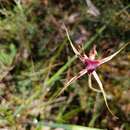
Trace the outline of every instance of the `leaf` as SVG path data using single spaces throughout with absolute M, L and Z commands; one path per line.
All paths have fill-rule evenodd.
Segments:
M 40 126 L 46 127 L 44 126 L 48 126 L 52 128 L 63 128 L 65 130 L 106 130 L 108 129 L 103 129 L 95 128 L 87 127 L 76 125 L 65 124 L 51 123 L 45 122 L 41 122 L 38 124 L 38 128 Z
M 14 58 L 16 54 L 16 49 L 14 45 L 12 43 L 9 47 L 9 53 L 8 53 L 4 50 L 0 51 L 0 62 L 4 65 L 8 66 L 11 65 Z
M 0 81 L 4 78 L 13 67 L 12 66 L 13 61 L 16 54 L 16 49 L 14 45 L 12 44 L 11 43 L 9 47 L 9 51 L 7 54 L 6 49 L 8 50 L 8 48 L 3 48 L 0 52 Z

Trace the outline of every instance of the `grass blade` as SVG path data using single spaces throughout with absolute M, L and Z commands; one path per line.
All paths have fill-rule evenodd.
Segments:
M 43 125 L 43 127 L 46 126 L 50 127 L 51 128 L 63 128 L 65 130 L 106 130 L 108 129 L 103 129 L 95 128 L 87 127 L 76 125 L 64 124 L 52 123 L 44 122 L 40 122 L 39 125 L 40 129 Z

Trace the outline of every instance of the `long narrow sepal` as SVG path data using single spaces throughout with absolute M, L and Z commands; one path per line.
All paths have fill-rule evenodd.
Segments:
M 89 74 L 88 77 L 88 84 L 89 88 L 96 92 L 100 92 L 102 91 L 95 88 L 93 88 L 92 83 L 92 77 L 91 79 L 92 75 L 93 74 Z
M 102 94 L 104 98 L 105 103 L 109 111 L 114 117 L 119 118 L 117 117 L 116 117 L 109 107 L 107 101 L 106 94 L 103 88 L 103 86 L 96 72 L 95 71 L 92 73 L 98 84 L 102 92 Z
M 130 44 L 130 43 L 128 43 L 124 45 L 118 50 L 118 51 L 111 55 L 101 60 L 100 59 L 100 64 L 106 63 L 107 62 L 114 58 L 117 54 L 118 54 L 129 44 Z
M 63 23 L 64 27 L 64 28 L 66 32 L 67 37 L 72 48 L 74 52 L 77 56 L 81 56 L 79 52 L 74 46 L 69 35 L 69 34 L 68 30 L 64 24 Z
M 67 84 L 65 84 L 64 88 L 59 92 L 58 96 L 63 93 L 66 88 L 73 82 L 74 82 L 79 78 L 88 72 L 86 71 L 88 70 L 84 69 L 83 70 L 79 72 L 77 76 L 75 76 L 68 81 Z

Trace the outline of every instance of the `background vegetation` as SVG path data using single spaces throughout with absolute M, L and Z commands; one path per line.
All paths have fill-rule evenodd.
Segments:
M 94 16 L 88 12 L 89 9 L 85 0 L 6 0 L 0 0 L 0 130 L 48 130 L 61 128 L 65 130 L 92 130 L 88 127 L 112 130 L 130 130 L 130 61 L 130 45 L 108 64 L 104 64 L 98 71 L 108 98 L 108 102 L 111 109 L 120 119 L 115 119 L 109 112 L 106 107 L 102 95 L 94 92 L 88 88 L 88 84 L 87 75 L 83 77 L 68 87 L 63 94 L 56 98 L 55 97 L 58 92 L 63 88 L 65 83 L 73 76 L 75 75 L 84 67 L 79 60 L 74 57 L 74 54 L 69 44 L 64 30 L 62 26 L 64 22 L 70 31 L 71 38 L 75 44 L 75 46 L 82 45 L 86 47 L 86 52 L 87 54 L 94 44 L 97 46 L 98 56 L 104 57 L 109 55 L 119 49 L 121 45 L 122 45 L 130 40 L 130 5 L 129 0 L 92 0 L 93 4 L 96 6 L 100 13 L 98 16 Z M 93 81 L 95 88 L 97 84 Z M 66 124 L 74 124 L 72 125 L 64 125 Z

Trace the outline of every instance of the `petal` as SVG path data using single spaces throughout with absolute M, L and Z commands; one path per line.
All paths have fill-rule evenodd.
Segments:
M 92 87 L 92 78 L 91 80 L 92 75 L 90 73 L 88 77 L 88 82 L 89 88 L 96 92 L 100 92 L 102 91 L 95 88 Z
M 129 43 L 128 43 L 124 45 L 118 50 L 118 51 L 111 55 L 99 61 L 101 62 L 100 65 L 107 62 L 113 58 L 125 48 Z
M 91 50 L 90 49 L 89 58 L 92 60 L 94 60 L 97 54 L 96 47 L 96 46 L 95 44 Z
M 58 95 L 60 95 L 71 83 L 75 81 L 82 76 L 88 72 L 86 71 L 88 70 L 84 69 L 83 70 L 79 72 L 77 76 L 75 76 L 68 81 L 67 84 L 65 84 L 64 88 L 60 91 Z
M 104 92 L 103 86 L 96 72 L 95 71 L 92 73 L 98 84 L 100 88 L 100 89 L 102 92 L 105 102 L 106 105 L 110 113 L 117 118 L 111 110 L 108 105 L 105 91 Z
M 71 40 L 67 29 L 65 25 L 64 24 L 64 28 L 66 32 L 67 37 L 72 48 L 74 52 L 77 56 L 81 56 L 79 52 L 74 46 Z

